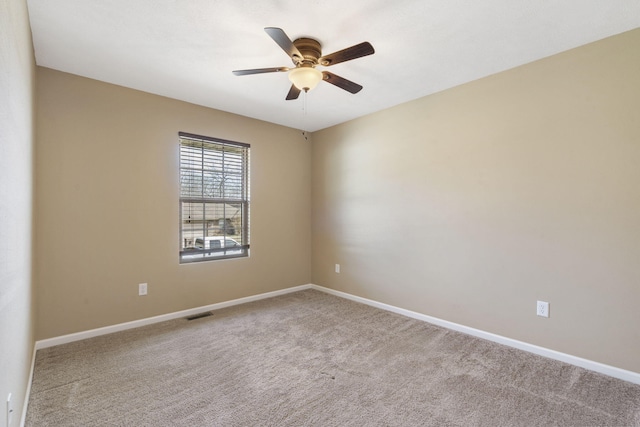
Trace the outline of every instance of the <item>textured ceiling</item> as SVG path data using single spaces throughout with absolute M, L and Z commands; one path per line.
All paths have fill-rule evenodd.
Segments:
M 315 131 L 616 34 L 640 27 L 640 1 L 633 0 L 363 0 L 34 0 L 28 0 L 36 59 L 38 65 L 304 130 Z M 262 29 L 269 26 L 282 28 L 292 40 L 305 35 L 321 41 L 324 55 L 367 40 L 375 47 L 376 54 L 329 67 L 328 71 L 363 85 L 364 89 L 355 96 L 325 82 L 296 101 L 284 101 L 290 85 L 285 72 L 236 77 L 231 72 L 239 69 L 290 66 L 291 60 Z

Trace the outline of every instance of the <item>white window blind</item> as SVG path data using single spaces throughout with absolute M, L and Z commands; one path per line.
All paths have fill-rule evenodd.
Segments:
M 249 256 L 249 187 L 248 182 L 249 144 L 235 142 L 180 132 L 180 259 L 181 263 Z

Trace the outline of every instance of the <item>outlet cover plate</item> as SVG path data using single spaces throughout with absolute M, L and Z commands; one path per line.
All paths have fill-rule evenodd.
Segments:
M 140 283 L 139 286 L 139 296 L 142 296 L 147 295 L 147 283 Z
M 11 423 L 14 410 L 13 406 L 12 397 L 12 393 L 9 393 L 7 397 L 6 406 L 6 424 L 8 427 L 11 426 Z
M 544 301 L 537 301 L 537 315 L 539 316 L 548 318 L 549 316 L 549 303 Z

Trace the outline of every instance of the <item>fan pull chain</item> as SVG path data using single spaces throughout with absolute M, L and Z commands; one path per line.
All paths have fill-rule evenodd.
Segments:
M 307 102 L 307 91 L 303 91 L 303 132 L 306 132 L 307 115 L 308 111 Z M 305 138 L 306 140 L 306 135 Z
M 303 94 L 303 114 L 305 119 L 306 119 L 307 113 L 307 91 L 304 91 Z M 305 121 L 306 123 L 306 120 Z

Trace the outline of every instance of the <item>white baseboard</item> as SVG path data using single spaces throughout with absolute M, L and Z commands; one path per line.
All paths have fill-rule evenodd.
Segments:
M 48 339 L 36 341 L 34 353 L 35 358 L 35 350 L 134 328 L 183 317 L 194 315 L 206 311 L 219 309 L 308 289 L 313 289 L 381 309 L 440 326 L 511 347 L 577 366 L 636 384 L 640 384 L 640 373 L 630 371 L 553 350 L 462 325 L 361 297 L 335 290 L 312 284 L 308 284 L 233 300 L 147 318 Z
M 313 285 L 301 285 L 298 286 L 270 292 L 213 304 L 180 311 L 137 320 L 105 327 L 80 332 L 42 340 L 36 341 L 35 346 L 36 350 L 81 340 L 148 325 L 165 321 L 195 315 L 207 311 L 215 310 L 241 304 L 260 300 L 311 288 Z
M 480 338 L 515 348 L 580 367 L 606 375 L 636 384 L 640 384 L 640 373 L 626 370 L 553 350 L 502 336 L 455 323 L 372 300 L 335 290 L 311 284 L 311 288 L 333 295 L 419 320 L 423 321 Z

